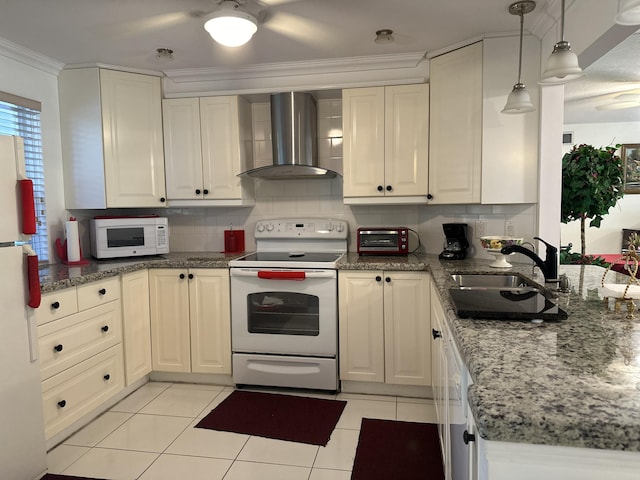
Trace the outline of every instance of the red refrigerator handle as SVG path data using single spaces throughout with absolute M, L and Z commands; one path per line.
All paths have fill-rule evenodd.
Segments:
M 38 255 L 29 255 L 27 258 L 27 269 L 29 293 L 29 297 L 28 306 L 35 309 L 39 307 L 41 302 L 41 295 L 38 265 Z
M 20 192 L 22 212 L 22 233 L 24 234 L 31 235 L 36 234 L 37 225 L 35 208 L 33 184 L 32 180 L 26 179 L 18 180 L 20 187 Z

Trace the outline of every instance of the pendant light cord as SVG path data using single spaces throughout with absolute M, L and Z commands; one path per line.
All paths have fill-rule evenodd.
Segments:
M 519 14 L 520 16 L 520 35 L 519 52 L 519 56 L 518 79 L 518 84 L 521 84 L 522 59 L 523 43 L 523 35 L 524 13 L 522 9 L 522 7 Z
M 565 0 L 561 0 L 561 41 L 564 42 L 564 25 L 565 7 Z

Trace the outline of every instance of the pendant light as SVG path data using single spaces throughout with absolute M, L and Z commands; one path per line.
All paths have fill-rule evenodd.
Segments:
M 615 18 L 616 24 L 627 25 L 640 25 L 640 0 L 618 0 L 618 12 Z
M 520 33 L 519 54 L 518 79 L 507 99 L 507 103 L 501 113 L 511 114 L 524 113 L 534 111 L 535 109 L 531 101 L 531 98 L 525 86 L 521 81 L 522 63 L 523 35 L 524 15 L 534 10 L 536 5 L 534 1 L 528 0 L 512 3 L 509 8 L 509 13 L 520 16 Z
M 220 6 L 220 9 L 207 16 L 204 25 L 205 29 L 215 41 L 225 46 L 232 47 L 237 47 L 246 44 L 257 30 L 257 20 L 253 15 L 239 10 L 239 4 L 233 0 L 223 0 Z
M 545 85 L 563 84 L 581 77 L 585 75 L 579 65 L 577 55 L 571 49 L 570 43 L 564 40 L 564 34 L 565 0 L 561 0 L 561 41 L 555 44 L 553 51 L 547 62 L 546 68 L 539 83 Z

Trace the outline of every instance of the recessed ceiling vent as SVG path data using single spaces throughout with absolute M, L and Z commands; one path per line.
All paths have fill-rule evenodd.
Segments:
M 288 92 L 284 93 L 272 94 L 270 98 L 271 110 L 273 164 L 243 172 L 239 177 L 246 177 L 268 179 L 311 179 L 334 178 L 339 174 L 335 172 L 318 166 L 317 149 L 317 116 L 316 101 L 312 94 L 305 92 Z

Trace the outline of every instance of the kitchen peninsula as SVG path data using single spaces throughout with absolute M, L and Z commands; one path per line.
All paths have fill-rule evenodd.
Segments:
M 570 278 L 571 292 L 558 294 L 557 303 L 570 315 L 565 321 L 541 323 L 458 319 L 447 292 L 453 283 L 449 275 L 453 272 L 503 273 L 490 267 L 488 260 L 441 261 L 434 255 L 410 255 L 406 257 L 361 257 L 350 252 L 338 264 L 338 270 L 389 270 L 430 272 L 446 314 L 446 321 L 472 380 L 467 393 L 469 405 L 476 423 L 481 462 L 479 478 L 502 479 L 515 472 L 519 478 L 539 478 L 543 473 L 550 478 L 636 478 L 640 471 L 640 327 L 637 320 L 625 318 L 626 311 L 615 312 L 603 303 L 597 289 L 605 270 L 595 266 L 561 266 L 559 270 Z M 119 262 L 93 262 L 88 266 L 73 269 L 58 265 L 50 265 L 41 271 L 42 292 L 47 292 L 145 268 L 189 267 L 225 268 L 232 256 L 178 253 L 160 259 Z M 532 277 L 531 262 L 515 265 L 509 272 L 517 271 L 539 283 L 542 277 Z M 607 280 L 624 283 L 628 277 L 610 272 Z M 565 465 L 562 470 L 554 469 L 559 465 Z

